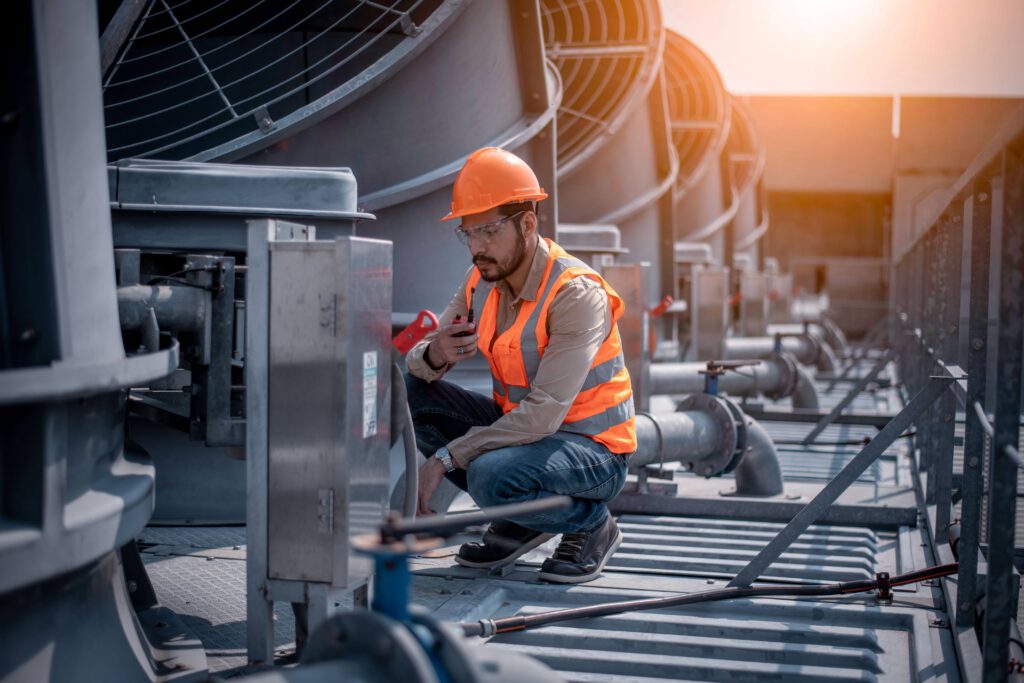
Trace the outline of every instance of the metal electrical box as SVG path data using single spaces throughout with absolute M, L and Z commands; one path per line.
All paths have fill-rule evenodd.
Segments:
M 609 265 L 604 268 L 603 277 L 622 298 L 625 303 L 625 310 L 618 322 L 618 327 L 623 351 L 632 385 L 635 407 L 637 411 L 645 411 L 649 410 L 650 396 L 649 384 L 650 342 L 649 314 L 646 306 L 651 275 L 651 265 L 645 262 L 636 264 L 620 265 Z
M 775 324 L 787 323 L 792 321 L 791 307 L 793 284 L 793 277 L 791 273 L 783 274 L 768 274 L 769 288 L 768 294 L 769 302 L 769 324 Z
M 728 331 L 728 318 L 727 305 L 729 270 L 725 268 L 711 268 L 696 266 L 693 272 L 693 281 L 691 289 L 691 334 L 692 340 L 686 360 L 704 360 L 723 357 L 723 343 Z
M 364 588 L 371 576 L 372 562 L 350 551 L 350 538 L 378 529 L 388 510 L 391 382 L 392 243 L 350 236 L 318 241 L 315 228 L 273 220 L 249 222 L 246 324 L 249 648 L 252 661 L 267 661 L 272 655 L 272 602 L 285 601 L 307 605 L 310 631 L 332 612 L 341 594 Z
M 761 273 L 741 272 L 739 276 L 740 280 L 740 318 L 739 333 L 743 336 L 763 336 L 767 334 L 768 314 L 768 276 Z
M 268 447 L 269 577 L 279 579 L 325 582 L 339 587 L 365 582 L 371 568 L 367 559 L 349 555 L 349 535 L 369 532 L 382 521 L 387 504 L 390 392 L 391 243 L 357 238 L 341 238 L 335 241 L 283 241 L 270 243 Z

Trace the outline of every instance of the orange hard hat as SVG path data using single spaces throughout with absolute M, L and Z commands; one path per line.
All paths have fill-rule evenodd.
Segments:
M 512 153 L 493 147 L 486 147 L 473 152 L 467 159 L 455 180 L 450 213 L 440 220 L 444 221 L 483 212 L 508 203 L 544 200 L 549 197 L 540 186 L 536 175 L 524 161 Z

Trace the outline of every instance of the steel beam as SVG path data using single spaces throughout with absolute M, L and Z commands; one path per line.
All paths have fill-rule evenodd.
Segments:
M 685 517 L 707 517 L 789 523 L 804 506 L 801 502 L 777 499 L 763 500 L 739 498 L 730 496 L 704 497 L 658 495 L 654 493 L 632 493 L 624 491 L 609 503 L 609 508 L 616 514 L 663 515 Z M 895 531 L 903 527 L 914 527 L 918 520 L 918 509 L 912 497 L 905 506 L 884 505 L 833 504 L 822 512 L 816 523 L 886 529 Z M 907 489 L 908 496 L 913 492 Z
M 762 407 L 756 407 L 751 404 L 745 404 L 744 411 L 747 415 L 759 421 L 776 421 L 802 423 L 816 423 L 829 414 L 821 411 L 811 410 L 794 410 L 786 412 L 778 410 L 767 410 Z M 876 414 L 849 413 L 836 416 L 832 421 L 833 424 L 874 426 L 880 430 L 896 416 L 895 414 Z

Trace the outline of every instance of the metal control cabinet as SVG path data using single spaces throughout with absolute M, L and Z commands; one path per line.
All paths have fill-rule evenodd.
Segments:
M 739 334 L 743 336 L 763 336 L 767 333 L 768 315 L 767 292 L 768 284 L 768 276 L 762 273 L 742 272 L 740 276 L 740 317 Z
M 691 313 L 691 342 L 686 360 L 704 360 L 723 357 L 723 342 L 728 330 L 728 315 L 726 306 L 728 293 L 729 270 L 724 268 L 710 268 L 698 266 L 694 268 L 690 307 Z
M 387 509 L 389 483 L 392 243 L 352 237 L 316 241 L 314 229 L 272 220 L 250 222 L 247 320 L 248 452 L 250 659 L 268 662 L 272 623 L 267 605 L 275 600 L 307 604 L 310 631 L 331 612 L 339 594 L 364 587 L 370 578 L 371 562 L 350 552 L 350 537 L 374 530 L 382 521 Z

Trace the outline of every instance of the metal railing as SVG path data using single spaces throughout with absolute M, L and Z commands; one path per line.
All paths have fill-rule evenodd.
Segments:
M 917 392 L 937 376 L 957 375 L 964 367 L 967 379 L 953 381 L 953 390 L 940 397 L 937 410 L 928 411 L 917 421 L 917 461 L 928 508 L 928 524 L 938 560 L 956 553 L 960 564 L 958 580 L 944 581 L 949 610 L 955 624 L 962 671 L 968 679 L 1005 680 L 1010 654 L 1010 634 L 1017 611 L 1018 576 L 1013 563 L 1018 473 L 1024 467 L 1018 449 L 1021 427 L 1022 336 L 1024 319 L 1024 106 L 1007 123 L 951 189 L 946 207 L 892 267 L 890 344 L 895 350 L 898 374 L 909 396 Z M 963 470 L 954 473 L 957 423 L 963 421 Z M 974 628 L 980 613 L 983 620 L 981 643 L 974 639 Z M 950 538 L 951 526 L 959 529 L 959 538 Z M 959 519 L 952 518 L 959 500 Z

